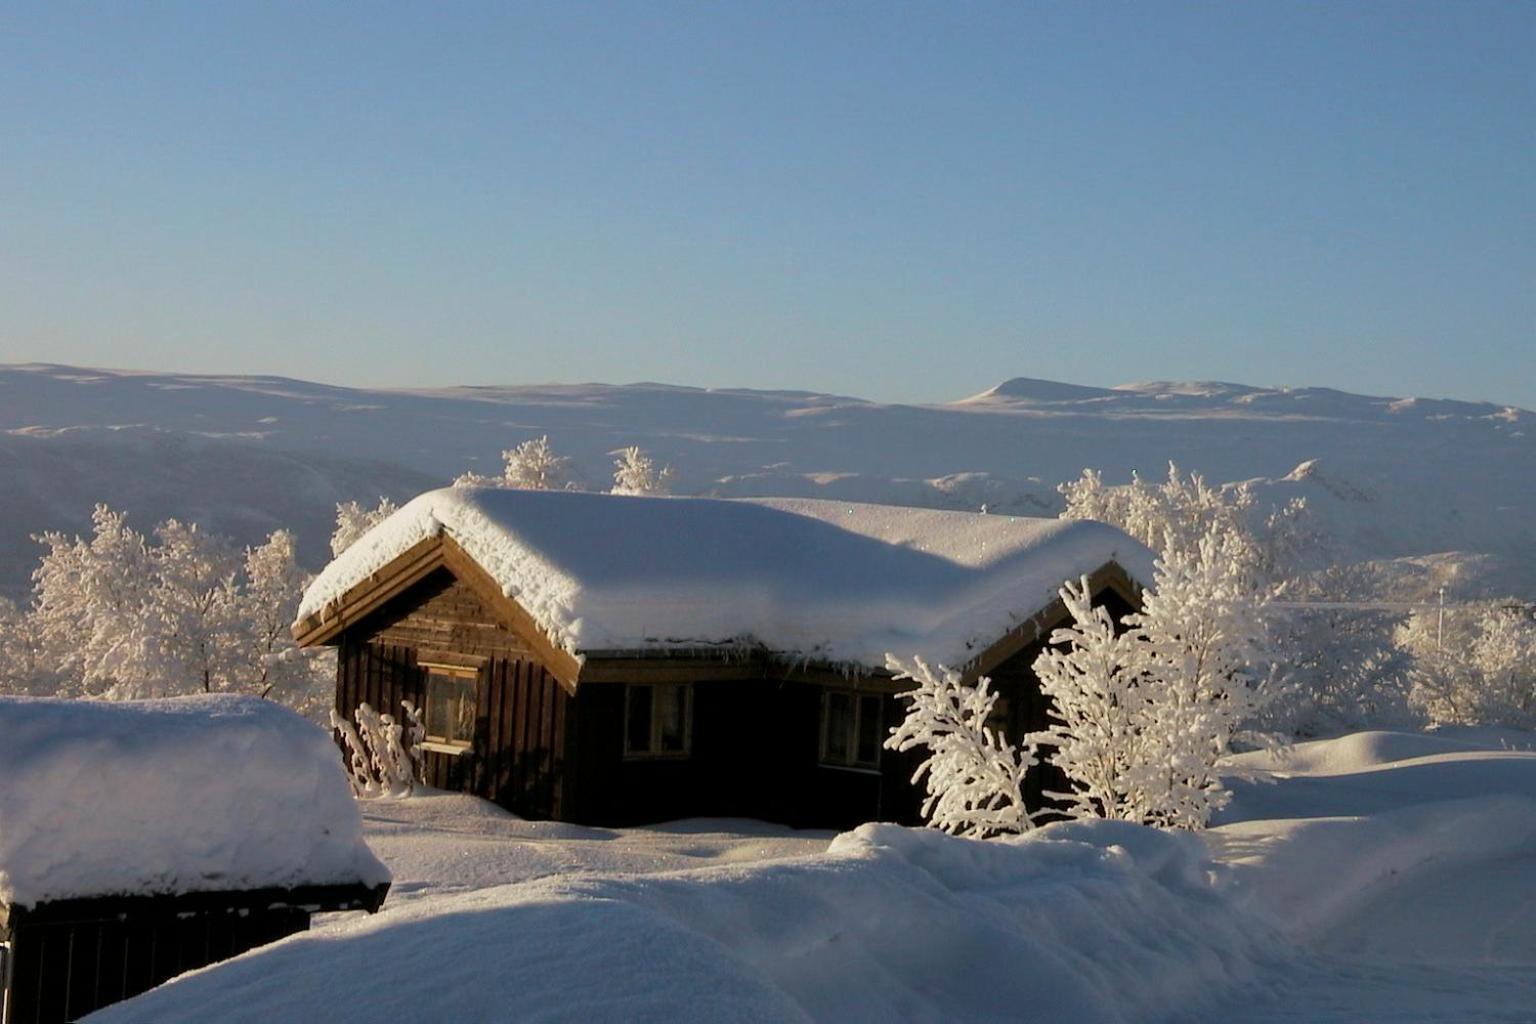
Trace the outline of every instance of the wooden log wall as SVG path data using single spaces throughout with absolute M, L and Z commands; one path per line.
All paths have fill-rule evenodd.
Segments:
M 542 666 L 527 657 L 490 659 L 478 672 L 476 727 L 474 749 L 462 753 L 424 752 L 425 782 L 435 788 L 472 793 L 494 801 L 519 814 L 531 817 L 557 817 L 561 811 L 560 773 L 564 762 L 566 715 L 571 700 L 563 688 Z M 344 636 L 338 652 L 337 711 L 350 719 L 361 702 L 401 719 L 404 699 L 424 709 L 427 671 L 420 666 L 418 649 L 402 645 L 381 643 Z

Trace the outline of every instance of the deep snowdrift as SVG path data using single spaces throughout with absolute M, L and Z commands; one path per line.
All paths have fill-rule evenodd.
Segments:
M 369 803 L 370 837 L 401 879 L 399 897 L 373 920 L 345 919 L 171 984 L 100 1015 L 108 1021 L 189 1021 L 207 1018 L 369 1020 L 381 1018 L 573 1020 L 949 1020 L 1294 1022 L 1332 1024 L 1524 1021 L 1536 1003 L 1536 862 L 1531 765 L 1533 734 L 1457 729 L 1435 734 L 1370 733 L 1301 745 L 1280 758 L 1259 752 L 1234 759 L 1273 782 L 1242 782 L 1226 823 L 1197 838 L 1108 823 L 1057 825 L 1022 841 L 980 843 L 888 826 L 869 826 L 837 838 L 822 856 L 823 835 L 729 822 L 688 822 L 650 829 L 597 829 L 517 819 L 465 796 Z M 430 971 L 391 969 L 430 948 Z M 712 867 L 676 870 L 691 860 Z
M 411 501 L 334 560 L 308 588 L 298 612 L 299 619 L 315 613 L 421 541 L 446 530 L 557 643 L 574 653 L 730 644 L 747 641 L 821 661 L 881 667 L 889 650 L 959 667 L 1054 600 L 1061 584 L 1115 561 L 1144 586 L 1152 583 L 1152 552 L 1119 530 L 1097 523 L 792 499 L 733 500 L 641 497 L 464 487 L 432 491 Z
M 990 1020 L 1015 1019 L 1102 1024 L 1150 1019 L 1199 1008 L 1284 949 L 1263 926 L 1233 910 L 1214 892 L 1199 839 L 1109 823 L 1053 829 L 1019 841 L 978 842 L 892 826 L 866 826 L 836 839 L 825 857 L 657 875 L 554 878 L 411 905 L 329 931 L 294 937 L 104 1011 L 93 1021 L 204 1021 L 213 1006 L 225 1020 L 324 1019 L 341 1022 L 397 1018 L 459 1020 L 792 1021 Z M 388 971 L 404 955 L 423 957 L 421 970 Z
M 206 696 L 135 702 L 108 702 L 0 697 L 0 903 L 29 906 L 46 901 L 97 895 L 182 893 L 330 884 L 380 884 L 390 877 L 362 840 L 360 815 L 331 740 L 323 731 L 278 704 L 250 697 Z

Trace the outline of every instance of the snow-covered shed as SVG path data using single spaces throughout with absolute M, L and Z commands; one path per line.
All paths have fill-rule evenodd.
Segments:
M 1057 595 L 1062 582 L 1087 575 L 1098 598 L 1119 613 L 1135 607 L 1151 573 L 1151 552 L 1107 524 L 796 499 L 718 500 L 461 487 L 423 493 L 359 539 L 320 574 L 304 597 L 293 631 L 300 644 L 338 646 L 337 711 L 349 716 L 361 702 L 395 713 L 405 699 L 424 709 L 429 783 L 481 794 L 525 815 L 609 825 L 696 815 L 750 816 L 819 827 L 916 816 L 911 758 L 881 750 L 881 741 L 902 712 L 884 654 L 913 655 L 992 677 L 1001 694 L 998 725 L 1015 735 L 1043 724 L 1045 713 L 1030 666 L 1050 632 L 1066 615 Z
M 360 815 L 327 733 L 285 708 L 256 698 L 227 695 L 126 702 L 0 697 L 0 947 L 3 1024 L 72 1020 L 94 1009 L 146 990 L 174 976 L 306 928 L 313 911 L 378 910 L 389 886 L 389 873 L 363 842 Z

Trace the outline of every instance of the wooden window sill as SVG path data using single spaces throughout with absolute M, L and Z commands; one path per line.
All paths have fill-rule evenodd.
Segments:
M 472 753 L 473 747 L 469 744 L 456 744 L 438 741 L 424 740 L 417 744 L 421 750 L 451 755 L 462 755 Z

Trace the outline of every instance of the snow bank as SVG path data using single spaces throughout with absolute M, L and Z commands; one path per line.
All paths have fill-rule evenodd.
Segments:
M 1311 939 L 1339 925 L 1381 894 L 1430 868 L 1494 861 L 1511 855 L 1536 853 L 1536 753 L 1503 747 L 1528 744 L 1532 736 L 1508 730 L 1456 730 L 1429 734 L 1370 732 L 1299 745 L 1286 753 L 1255 752 L 1231 759 L 1258 777 L 1227 780 L 1234 797 L 1205 839 L 1231 870 L 1231 892 L 1242 905 L 1264 914 L 1292 938 Z M 1281 769 L 1265 778 L 1265 767 Z
M 1103 524 L 799 499 L 735 500 L 639 497 L 480 488 L 429 491 L 406 505 L 333 561 L 308 589 L 297 616 L 302 619 L 319 612 L 416 543 L 446 530 L 558 643 L 572 653 L 757 643 L 784 654 L 878 668 L 889 650 L 959 666 L 1052 601 L 1062 583 L 1116 560 L 1136 580 L 1151 582 L 1152 553 L 1124 533 Z
M 1037 1020 L 1107 1024 L 1187 1015 L 1243 981 L 1283 947 L 1272 933 L 1230 907 L 1212 887 L 1199 840 L 1116 823 L 1095 823 L 1008 841 L 982 842 L 893 826 L 869 825 L 837 838 L 826 856 L 644 876 L 565 876 L 418 903 L 292 938 L 195 974 L 96 1015 L 98 1021 L 201 1021 L 213 1006 L 226 1020 L 502 1019 L 514 1008 L 518 1020 L 752 1021 Z M 431 970 L 396 972 L 380 985 L 377 965 L 397 962 L 402 950 L 430 951 Z
M 1254 768 L 1285 773 L 1330 774 L 1357 772 L 1419 757 L 1476 752 L 1528 751 L 1536 749 L 1536 733 L 1511 728 L 1448 726 L 1429 732 L 1363 731 L 1331 739 L 1304 742 L 1272 751 L 1265 749 L 1233 756 L 1227 760 L 1233 767 Z
M 1342 923 L 1365 904 L 1427 868 L 1457 864 L 1476 864 L 1536 849 L 1536 801 L 1530 797 L 1503 795 L 1430 803 L 1361 817 L 1321 817 L 1245 822 L 1224 826 L 1212 833 L 1209 840 L 1231 869 L 1231 890 L 1238 903 L 1265 916 L 1292 939 L 1311 939 Z
M 268 701 L 238 696 L 205 696 L 134 702 L 109 702 L 0 697 L 0 903 L 23 907 L 77 896 L 157 894 L 387 881 L 390 875 L 363 843 L 360 816 L 330 737 L 297 714 Z

